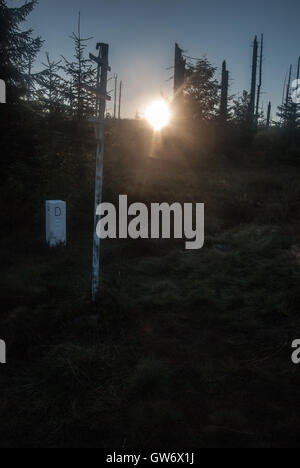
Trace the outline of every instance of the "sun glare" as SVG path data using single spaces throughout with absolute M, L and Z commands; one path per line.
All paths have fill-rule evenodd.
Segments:
M 166 101 L 162 100 L 158 100 L 149 105 L 146 110 L 145 115 L 146 119 L 150 124 L 156 131 L 160 130 L 167 125 L 170 119 L 170 110 L 168 105 Z

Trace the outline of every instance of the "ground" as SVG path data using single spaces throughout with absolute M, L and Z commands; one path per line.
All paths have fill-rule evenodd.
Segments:
M 299 212 L 300 202 L 300 186 L 297 166 L 280 161 L 270 166 L 261 162 L 257 151 L 233 162 L 217 153 L 211 163 L 196 168 L 145 157 L 131 165 L 126 161 L 117 166 L 108 147 L 104 182 L 106 199 L 125 193 L 134 201 L 196 201 L 205 203 L 205 246 L 199 251 L 185 251 L 183 242 L 171 240 L 103 241 L 101 265 L 101 295 L 96 305 L 90 302 L 92 229 L 86 218 L 72 227 L 66 248 L 49 249 L 44 245 L 43 232 L 31 232 L 29 224 L 9 233 L 2 242 L 1 293 L 3 305 L 0 322 L 0 334 L 7 342 L 7 366 L 1 366 L 0 446 L 25 447 L 298 447 L 300 432 L 300 369 L 291 362 L 291 342 L 300 337 L 300 274 L 297 254 L 300 236 Z

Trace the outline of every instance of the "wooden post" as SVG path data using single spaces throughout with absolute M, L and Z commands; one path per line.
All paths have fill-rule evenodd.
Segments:
M 110 98 L 107 94 L 107 74 L 110 69 L 108 65 L 108 44 L 98 43 L 97 48 L 100 56 L 96 57 L 90 54 L 90 59 L 94 61 L 98 64 L 97 83 L 96 89 L 88 89 L 96 95 L 96 120 L 95 125 L 97 145 L 96 150 L 96 165 L 95 188 L 94 215 L 93 251 L 92 289 L 92 300 L 95 301 L 97 297 L 99 289 L 100 269 L 100 239 L 97 234 L 96 229 L 99 220 L 99 216 L 97 214 L 97 206 L 101 203 L 102 199 L 103 169 L 104 136 L 104 122 L 106 102 Z

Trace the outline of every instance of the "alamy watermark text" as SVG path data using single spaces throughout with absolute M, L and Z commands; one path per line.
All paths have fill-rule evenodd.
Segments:
M 128 206 L 127 199 L 127 195 L 119 195 L 119 204 L 118 209 L 111 203 L 106 202 L 98 205 L 96 213 L 99 218 L 96 228 L 97 236 L 102 239 L 125 239 L 129 238 L 134 239 L 169 239 L 173 237 L 176 239 L 185 239 L 185 249 L 199 249 L 203 247 L 204 241 L 204 203 L 183 203 L 175 202 L 171 204 L 165 203 L 151 203 L 150 211 L 144 203 L 133 203 Z M 118 223 L 117 220 L 117 211 L 118 213 Z

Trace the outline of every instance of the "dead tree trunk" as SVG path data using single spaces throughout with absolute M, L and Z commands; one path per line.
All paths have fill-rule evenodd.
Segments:
M 115 74 L 114 77 L 114 107 L 113 118 L 116 119 L 116 114 L 117 110 L 116 112 L 117 106 L 117 87 L 118 75 Z
M 118 118 L 120 121 L 121 117 L 121 109 L 122 93 L 122 80 L 120 81 L 119 90 L 119 101 L 118 114 Z
M 255 106 L 256 87 L 257 67 L 258 49 L 258 45 L 257 36 L 255 36 L 253 47 L 252 71 L 251 88 L 249 107 L 248 114 L 248 121 L 251 127 L 252 127 L 254 122 Z
M 285 111 L 284 113 L 285 103 L 285 97 L 286 87 L 287 75 L 286 73 L 284 80 L 283 88 L 282 97 L 281 107 L 282 111 L 280 115 L 280 123 L 282 124 L 284 123 Z
M 256 111 L 256 123 L 258 123 L 259 111 L 259 107 L 261 91 L 262 83 L 262 74 L 263 54 L 263 43 L 264 37 L 262 33 L 261 38 L 260 56 L 259 65 L 259 81 L 257 89 Z
M 268 107 L 267 114 L 267 118 L 266 127 L 268 130 L 270 126 L 271 114 L 271 102 L 269 102 Z
M 224 122 L 227 120 L 228 112 L 228 93 L 229 77 L 229 73 L 226 67 L 226 61 L 224 60 L 222 67 L 222 71 L 221 92 L 220 114 L 220 116 L 222 121 Z
M 288 127 L 289 125 L 289 111 L 290 93 L 291 86 L 292 70 L 292 65 L 290 65 L 288 81 L 287 85 L 285 101 L 285 122 Z
M 175 47 L 175 53 L 174 74 L 174 97 L 178 96 L 182 91 L 184 82 L 185 74 L 185 66 L 186 62 L 182 55 L 182 49 L 180 49 L 180 48 L 176 42 Z
M 291 81 L 292 73 L 292 65 L 290 65 L 289 74 L 288 82 L 286 92 L 286 97 L 285 101 L 286 109 L 288 109 L 290 94 Z

